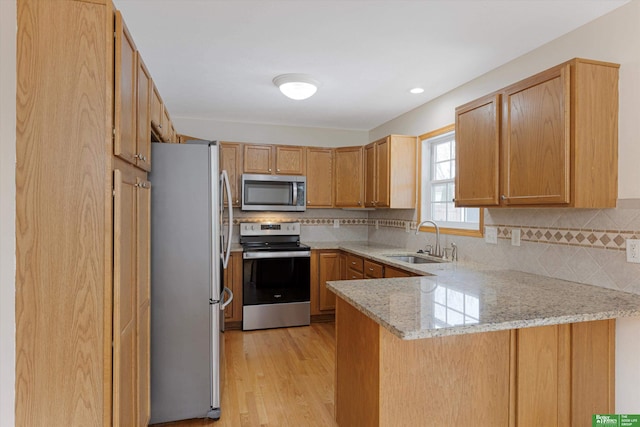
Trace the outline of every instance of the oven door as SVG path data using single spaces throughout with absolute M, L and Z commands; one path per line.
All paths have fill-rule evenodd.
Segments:
M 256 251 L 256 252 L 243 252 L 243 306 L 299 302 L 310 302 L 310 251 Z

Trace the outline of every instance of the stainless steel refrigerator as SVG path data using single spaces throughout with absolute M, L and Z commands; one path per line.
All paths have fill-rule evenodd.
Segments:
M 229 258 L 232 223 L 232 208 L 223 206 L 222 193 L 227 192 L 227 201 L 231 201 L 228 178 L 225 171 L 219 172 L 219 144 L 214 141 L 190 141 L 184 144 L 152 143 L 153 169 L 149 176 L 154 188 L 151 209 L 151 424 L 193 418 L 220 418 L 223 347 L 224 308 L 233 298 L 231 291 L 223 286 L 223 274 Z M 228 226 L 223 227 L 222 217 L 228 215 Z

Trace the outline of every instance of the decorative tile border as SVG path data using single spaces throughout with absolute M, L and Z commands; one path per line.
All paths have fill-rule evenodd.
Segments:
M 640 239 L 640 231 L 618 230 L 603 230 L 591 229 L 546 227 L 519 225 L 491 224 L 484 225 L 496 227 L 498 232 L 498 238 L 506 240 L 511 239 L 511 232 L 515 229 L 521 229 L 521 241 L 528 242 L 574 246 L 622 251 L 626 250 L 626 239 Z M 304 226 L 333 226 L 335 219 L 339 221 L 340 226 L 373 226 L 383 227 L 407 230 L 407 223 L 410 230 L 415 230 L 417 225 L 416 221 L 397 219 L 342 218 L 303 218 L 281 217 L 250 217 L 234 218 L 233 224 L 238 225 L 242 222 L 278 222 L 295 221 L 299 222 Z
M 495 225 L 487 224 L 484 226 L 492 226 L 497 228 L 498 238 L 503 239 L 511 239 L 512 230 L 517 229 L 521 229 L 521 241 L 540 243 L 554 244 L 595 248 L 624 251 L 626 248 L 626 239 L 638 239 L 640 236 L 640 231 L 583 229 L 565 228 L 517 226 L 511 225 Z

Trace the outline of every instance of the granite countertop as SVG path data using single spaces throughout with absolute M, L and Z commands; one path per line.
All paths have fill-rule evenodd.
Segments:
M 406 340 L 576 322 L 635 316 L 640 316 L 640 295 L 531 274 L 466 262 L 455 262 L 424 264 L 411 264 L 386 258 L 384 254 L 409 254 L 406 250 L 397 247 L 356 242 L 332 243 L 306 243 L 314 249 L 341 249 L 380 262 L 425 275 L 421 277 L 336 281 L 327 282 L 327 287 L 369 317 L 400 338 Z

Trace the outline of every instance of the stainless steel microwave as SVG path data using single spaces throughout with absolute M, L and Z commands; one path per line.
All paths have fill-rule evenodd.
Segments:
M 258 174 L 242 174 L 242 200 L 241 209 L 248 211 L 306 211 L 306 176 L 300 176 L 268 175 Z

